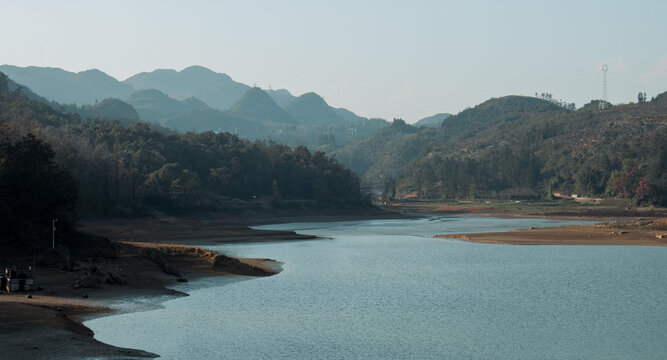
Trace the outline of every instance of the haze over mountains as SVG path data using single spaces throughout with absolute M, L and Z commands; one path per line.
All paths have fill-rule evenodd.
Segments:
M 220 110 L 228 110 L 250 87 L 232 80 L 228 75 L 216 72 L 200 66 L 191 66 L 179 72 L 171 69 L 161 69 L 150 72 L 143 72 L 126 79 L 123 83 L 130 85 L 137 90 L 157 89 L 175 99 L 182 100 L 191 97 L 195 97 L 201 100 L 211 107 Z
M 115 118 L 127 116 L 126 121 L 148 121 L 179 131 L 228 131 L 249 139 L 265 139 L 278 140 L 291 145 L 297 145 L 337 147 L 370 136 L 378 129 L 388 125 L 387 121 L 361 117 L 348 110 L 329 106 L 322 97 L 314 93 L 307 93 L 295 98 L 287 89 L 265 90 L 237 82 L 227 75 L 199 66 L 192 66 L 180 71 L 165 69 L 139 73 L 121 82 L 96 69 L 75 73 L 56 68 L 1 66 L 0 70 L 14 80 L 49 100 L 66 105 L 68 111 L 78 112 L 83 118 Z M 104 113 L 105 110 L 119 110 L 121 106 L 90 108 L 107 98 L 117 99 L 127 103 L 136 110 L 138 117 L 129 111 Z
M 634 193 L 641 179 L 644 189 L 653 189 L 652 201 L 665 204 L 667 184 L 667 151 L 664 140 L 667 135 L 667 111 L 664 93 L 649 101 L 641 97 L 638 104 L 621 104 L 601 110 L 596 100 L 576 110 L 568 104 L 547 98 L 512 96 L 491 99 L 455 115 L 443 113 L 422 119 L 413 126 L 397 118 L 390 124 L 384 120 L 362 118 L 347 110 L 331 108 L 318 94 L 308 93 L 295 97 L 285 90 L 268 91 L 233 82 L 228 76 L 199 67 L 191 67 L 180 72 L 164 70 L 140 74 L 132 78 L 133 85 L 118 82 L 95 71 L 67 75 L 60 69 L 3 67 L 32 82 L 52 96 L 78 96 L 86 89 L 90 89 L 87 99 L 93 99 L 93 95 L 124 94 L 133 89 L 124 99 L 110 98 L 81 106 L 70 104 L 51 104 L 64 113 L 77 112 L 82 119 L 117 119 L 128 125 L 144 120 L 182 132 L 193 131 L 228 132 L 250 140 L 261 139 L 293 146 L 302 145 L 329 153 L 360 176 L 367 189 L 386 198 L 410 196 L 433 199 L 487 198 L 540 198 L 554 190 L 596 196 L 616 196 Z M 196 92 L 237 97 L 227 110 L 216 109 L 196 96 Z M 24 88 L 21 92 L 32 99 L 43 101 L 43 94 Z M 52 92 L 59 80 L 63 89 L 74 89 L 71 94 Z M 24 85 L 10 80 L 7 88 L 15 90 Z M 163 88 L 137 90 L 133 87 L 153 86 Z M 180 100 L 164 92 L 179 93 Z
M 97 69 L 88 70 L 77 73 L 69 72 L 58 68 L 36 67 L 32 66 L 23 68 L 10 65 L 1 65 L 0 71 L 6 74 L 11 79 L 16 82 L 29 87 L 34 92 L 52 101 L 64 104 L 93 104 L 106 98 L 113 98 L 126 99 L 135 89 L 130 85 L 121 82 Z

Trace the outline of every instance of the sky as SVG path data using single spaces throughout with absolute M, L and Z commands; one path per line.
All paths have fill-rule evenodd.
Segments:
M 667 90 L 667 0 L 608 1 L 418 1 L 321 1 L 199 0 L 29 1 L 0 0 L 0 64 L 56 67 L 75 72 L 96 68 L 122 81 L 137 73 L 161 68 L 181 70 L 192 65 L 200 65 L 231 76 L 235 81 L 272 89 L 286 88 L 295 96 L 313 90 L 334 107 L 344 107 L 366 117 L 401 118 L 411 123 L 439 112 L 456 113 L 494 97 L 550 92 L 555 98 L 575 103 L 579 107 L 602 96 L 601 64 L 607 64 L 608 100 L 613 104 L 636 102 L 638 92 L 646 92 L 649 99 Z

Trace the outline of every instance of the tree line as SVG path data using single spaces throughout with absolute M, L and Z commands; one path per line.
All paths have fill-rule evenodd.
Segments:
M 473 199 L 477 198 L 526 199 L 548 199 L 556 192 L 583 196 L 627 198 L 638 204 L 667 205 L 667 127 L 663 94 L 650 103 L 620 105 L 603 111 L 584 109 L 574 111 L 566 109 L 550 109 L 527 98 L 520 99 L 510 97 L 492 100 L 447 119 L 439 129 L 417 132 L 410 141 L 422 144 L 418 153 L 398 176 L 387 180 L 383 188 L 385 199 L 411 193 L 426 199 Z
M 61 226 L 71 226 L 77 216 L 140 216 L 159 211 L 173 213 L 200 211 L 234 211 L 243 206 L 255 206 L 260 200 L 275 204 L 306 199 L 327 208 L 343 209 L 368 205 L 368 199 L 361 193 L 357 176 L 333 159 L 320 152 L 311 153 L 306 147 L 291 148 L 280 144 L 243 140 L 232 134 L 207 132 L 176 135 L 154 130 L 147 122 L 126 126 L 114 121 L 82 121 L 77 114 L 59 112 L 43 102 L 28 99 L 17 90 L 9 92 L 6 78 L 0 73 L 0 225 L 16 239 L 43 237 L 50 229 L 51 219 L 59 218 Z

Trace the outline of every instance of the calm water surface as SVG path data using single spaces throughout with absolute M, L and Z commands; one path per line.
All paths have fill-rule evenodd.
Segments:
M 178 287 L 192 296 L 163 302 L 159 308 L 86 321 L 99 340 L 119 346 L 137 348 L 160 354 L 165 359 L 604 359 L 667 359 L 667 247 L 581 246 L 512 246 L 469 243 L 451 239 L 435 239 L 432 234 L 501 231 L 517 228 L 552 226 L 576 223 L 536 219 L 454 218 L 407 220 L 378 220 L 347 222 L 281 224 L 259 227 L 267 229 L 289 229 L 330 238 L 312 241 L 213 246 L 209 248 L 236 256 L 273 258 L 283 262 L 283 272 L 270 278 L 209 278 Z M 144 306 L 147 300 L 137 299 Z

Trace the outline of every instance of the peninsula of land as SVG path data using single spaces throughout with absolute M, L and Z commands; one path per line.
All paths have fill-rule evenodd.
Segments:
M 4 340 L 3 356 L 13 359 L 94 358 L 153 358 L 159 355 L 139 350 L 120 348 L 97 341 L 92 331 L 81 323 L 87 319 L 115 312 L 114 303 L 138 297 L 179 297 L 188 295 L 169 288 L 176 284 L 209 276 L 269 276 L 280 272 L 280 263 L 270 259 L 234 258 L 198 247 L 185 245 L 175 245 L 175 243 L 208 243 L 301 240 L 314 238 L 288 231 L 258 231 L 242 226 L 201 226 L 201 230 L 196 230 L 195 220 L 163 219 L 86 222 L 83 227 L 90 234 L 107 232 L 116 239 L 88 234 L 86 241 L 96 243 L 84 252 L 59 247 L 52 253 L 53 259 L 40 259 L 41 264 L 33 268 L 37 287 L 30 292 L 0 293 L 0 335 Z M 193 229 L 184 226 L 189 221 Z M 155 226 L 162 221 L 162 227 Z

